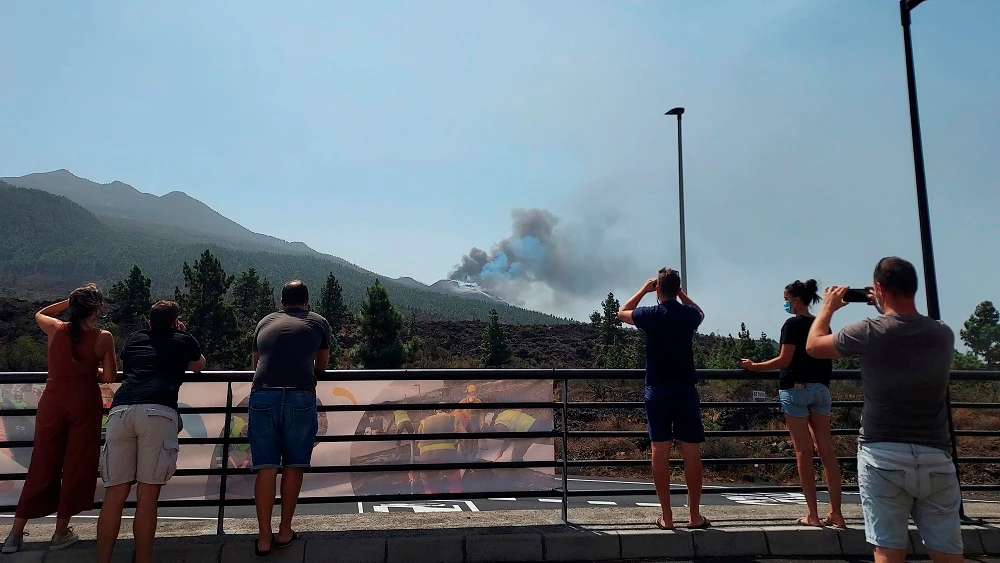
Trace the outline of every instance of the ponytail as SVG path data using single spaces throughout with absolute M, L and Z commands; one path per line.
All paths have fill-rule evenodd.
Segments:
M 71 356 L 74 361 L 79 361 L 76 349 L 82 340 L 85 332 L 84 324 L 89 317 L 102 306 L 104 300 L 102 294 L 95 284 L 90 283 L 76 289 L 69 295 L 69 333 L 71 344 Z

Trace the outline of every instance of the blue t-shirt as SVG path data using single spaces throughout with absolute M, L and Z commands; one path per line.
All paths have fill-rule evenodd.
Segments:
M 632 316 L 634 324 L 644 332 L 646 344 L 646 377 L 645 382 L 646 386 L 665 385 L 694 384 L 697 379 L 694 363 L 693 336 L 702 321 L 701 312 L 671 299 L 655 306 L 639 307 L 634 310 Z

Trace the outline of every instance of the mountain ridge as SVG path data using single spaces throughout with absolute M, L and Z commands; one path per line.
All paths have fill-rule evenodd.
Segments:
M 117 180 L 104 184 L 77 176 L 65 168 L 54 171 L 29 174 L 25 176 L 0 178 L 4 182 L 18 187 L 36 189 L 64 197 L 97 214 L 165 225 L 182 227 L 215 235 L 244 239 L 282 250 L 304 253 L 319 253 L 302 242 L 286 240 L 252 231 L 223 215 L 203 202 L 180 190 L 174 190 L 160 196 L 141 191 L 130 184 Z
M 84 281 L 98 281 L 105 288 L 125 277 L 134 263 L 153 281 L 154 297 L 172 297 L 174 287 L 183 287 L 182 264 L 191 264 L 207 249 L 219 258 L 229 274 L 236 274 L 252 267 L 277 286 L 288 279 L 297 278 L 318 289 L 332 271 L 343 287 L 345 301 L 352 310 L 358 310 L 366 289 L 375 279 L 381 279 L 398 307 L 408 313 L 429 318 L 460 320 L 485 320 L 491 308 L 496 308 L 502 320 L 512 324 L 562 324 L 574 321 L 497 302 L 438 292 L 412 279 L 413 284 L 401 283 L 336 258 L 316 253 L 294 253 L 216 236 L 206 239 L 201 231 L 98 214 L 75 203 L 69 198 L 42 190 L 15 187 L 0 181 L 0 207 L 9 211 L 9 219 L 0 222 L 0 292 L 28 298 L 52 298 L 62 296 Z

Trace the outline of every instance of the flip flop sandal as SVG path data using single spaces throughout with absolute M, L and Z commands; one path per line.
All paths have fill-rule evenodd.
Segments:
M 299 539 L 297 532 L 293 531 L 292 538 L 285 542 L 275 542 L 274 546 L 279 548 L 283 548 L 288 546 L 292 544 Z
M 271 554 L 271 548 L 265 551 L 260 549 L 259 544 L 259 538 L 254 540 L 255 541 L 254 545 L 255 555 L 258 557 L 265 557 Z M 272 533 L 272 550 L 275 544 L 275 538 Z
M 689 526 L 689 529 L 706 529 L 710 527 L 711 523 L 708 519 L 708 518 L 703 516 L 703 522 L 700 524 L 696 526 Z
M 656 526 L 661 530 L 667 531 L 671 531 L 675 530 L 675 527 L 671 526 L 670 527 L 666 526 L 664 519 L 661 517 L 656 520 Z

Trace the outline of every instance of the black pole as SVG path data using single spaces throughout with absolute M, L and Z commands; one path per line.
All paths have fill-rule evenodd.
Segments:
M 903 28 L 904 49 L 906 65 L 912 143 L 922 254 L 928 315 L 935 320 L 941 320 L 940 308 L 932 241 L 926 180 L 920 126 L 910 25 L 911 21 L 911 11 L 924 0 L 900 0 L 901 23 Z M 961 490 L 961 483 L 959 457 L 949 390 L 946 396 L 948 427 L 951 435 L 951 452 Z M 964 501 L 960 503 L 959 513 L 961 521 L 970 522 L 976 521 L 965 515 Z
M 685 292 L 690 290 L 687 284 L 687 266 L 686 243 L 685 215 L 684 194 L 683 160 L 682 141 L 682 114 L 678 113 L 677 116 L 678 138 L 678 161 L 679 203 L 680 248 L 680 255 L 681 281 L 682 287 Z
M 900 0 L 901 18 L 903 29 L 912 140 L 919 221 L 928 315 L 935 320 L 940 320 L 940 311 L 932 242 L 925 171 L 919 117 L 910 27 L 910 10 L 917 5 L 909 0 Z
M 679 208 L 680 252 L 680 266 L 681 286 L 684 291 L 688 291 L 687 278 L 686 232 L 685 225 L 684 187 L 683 170 L 682 127 L 682 116 L 685 111 L 683 107 L 675 107 L 664 114 L 667 115 L 676 116 L 677 120 L 678 148 L 678 186 Z

